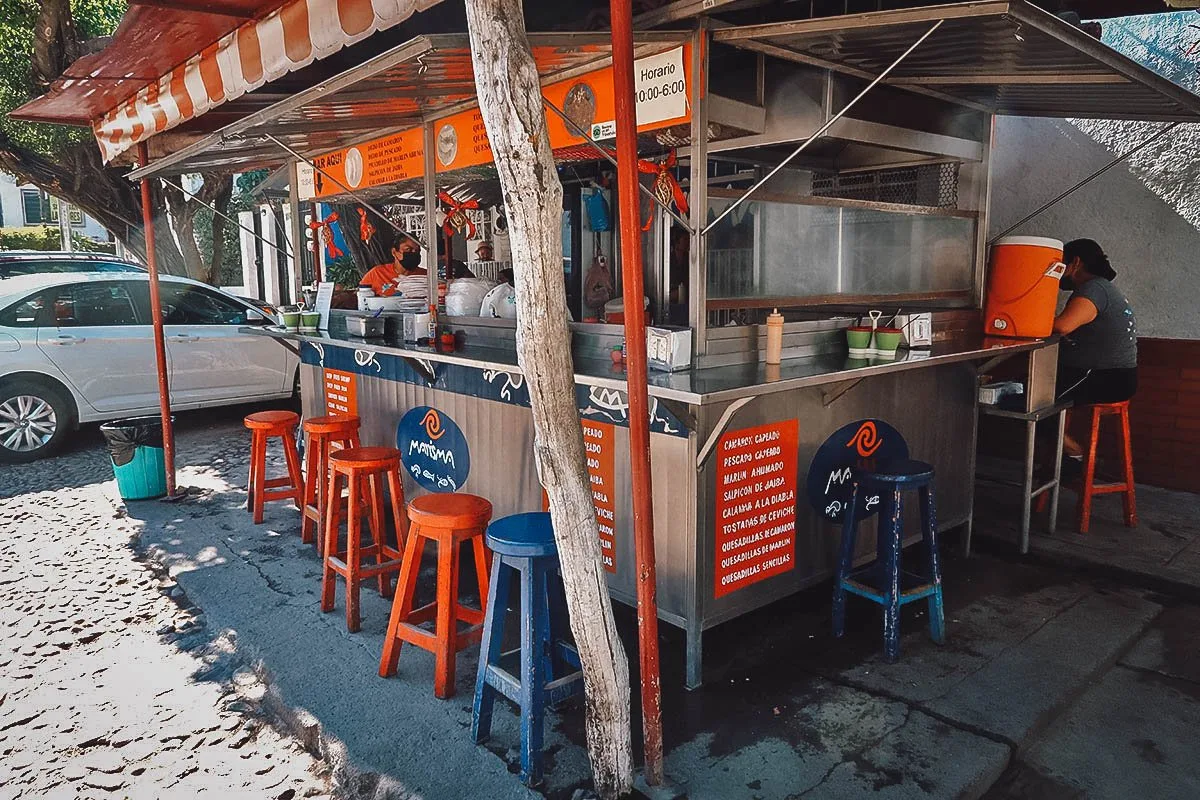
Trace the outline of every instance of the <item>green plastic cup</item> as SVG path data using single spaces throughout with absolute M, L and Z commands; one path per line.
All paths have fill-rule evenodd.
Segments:
M 878 352 L 887 353 L 894 353 L 898 348 L 902 338 L 902 333 L 899 329 L 889 328 L 878 328 L 875 333 L 875 348 Z
M 872 329 L 868 327 L 848 327 L 846 331 L 847 342 L 850 349 L 855 350 L 865 350 L 871 346 Z

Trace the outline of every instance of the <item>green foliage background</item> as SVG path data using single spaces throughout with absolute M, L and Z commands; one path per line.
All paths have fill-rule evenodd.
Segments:
M 60 251 L 62 244 L 59 226 L 39 226 L 0 229 L 0 251 L 19 250 Z M 72 233 L 73 248 L 79 252 L 95 252 L 113 254 L 115 249 L 111 242 L 97 242 L 87 237 Z
M 7 113 L 41 93 L 31 79 L 31 64 L 35 22 L 41 5 L 37 0 L 0 0 L 0 128 L 16 145 L 30 149 L 44 156 L 51 157 L 72 145 L 83 143 L 93 144 L 90 130 L 21 122 L 8 119 Z M 125 0 L 72 0 L 71 5 L 75 25 L 81 42 L 97 37 L 111 35 L 116 29 L 127 7 Z

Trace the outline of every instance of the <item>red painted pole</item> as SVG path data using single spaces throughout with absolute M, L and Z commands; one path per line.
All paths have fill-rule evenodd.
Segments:
M 644 777 L 649 786 L 663 782 L 663 756 L 654 538 L 652 506 L 646 337 L 643 309 L 644 294 L 637 159 L 637 142 L 631 0 L 610 0 L 615 110 L 620 235 L 625 327 L 632 491 L 637 581 L 640 671 L 644 742 Z
M 162 419 L 167 498 L 176 496 L 176 489 L 173 432 L 171 418 L 167 355 L 165 350 L 164 327 L 160 298 L 153 218 L 150 178 L 143 178 L 140 183 L 147 265 L 149 273 L 149 291 L 158 379 L 161 419 Z M 139 163 L 143 167 L 149 163 L 147 144 L 143 141 L 139 145 Z

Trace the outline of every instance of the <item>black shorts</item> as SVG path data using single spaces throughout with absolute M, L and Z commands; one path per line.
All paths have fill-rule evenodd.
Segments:
M 1069 400 L 1079 405 L 1114 403 L 1125 401 L 1133 397 L 1137 389 L 1137 368 L 1104 369 L 1084 370 L 1060 365 L 1056 385 L 1056 395 L 1059 400 Z

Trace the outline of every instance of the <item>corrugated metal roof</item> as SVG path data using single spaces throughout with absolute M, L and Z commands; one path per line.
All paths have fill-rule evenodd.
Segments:
M 302 155 L 311 156 L 345 147 L 392 132 L 407 129 L 474 104 L 476 95 L 469 38 L 466 34 L 442 34 L 417 37 L 333 78 L 235 122 L 130 176 L 135 178 L 148 175 L 194 172 L 216 167 L 241 170 L 280 165 L 292 157 L 265 138 L 268 133 Z M 553 33 L 528 36 L 543 84 L 602 67 L 610 63 L 610 34 Z M 634 53 L 639 56 L 685 40 L 686 33 L 637 33 Z
M 1122 55 L 1077 28 L 1024 1 L 980 2 L 718 29 L 713 40 L 872 80 L 937 21 L 945 20 L 939 29 L 894 69 L 885 82 L 890 85 L 947 99 L 999 114 L 1028 116 L 1179 121 L 1200 121 L 1200 98 Z

